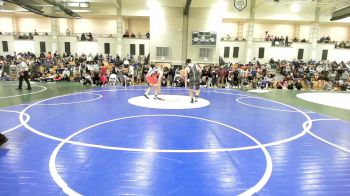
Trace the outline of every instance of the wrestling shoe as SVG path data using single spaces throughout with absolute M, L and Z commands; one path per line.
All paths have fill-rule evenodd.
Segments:
M 161 98 L 156 95 L 154 97 L 155 100 L 165 100 Z
M 150 98 L 145 94 L 144 93 L 144 97 L 148 99 Z
M 5 135 L 0 134 L 0 146 L 1 146 L 9 140 L 4 136 Z
M 194 99 L 192 97 L 190 103 L 194 103 Z
M 195 102 L 198 102 L 198 98 L 200 97 L 196 96 L 195 97 Z

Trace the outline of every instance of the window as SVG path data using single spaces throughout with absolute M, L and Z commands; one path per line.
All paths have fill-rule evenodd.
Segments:
M 156 47 L 156 57 L 169 57 L 169 47 Z
M 144 44 L 140 44 L 139 47 L 139 55 L 145 55 L 145 45 Z
M 2 44 L 3 52 L 8 52 L 8 42 L 6 41 L 2 41 Z
M 264 58 L 264 49 L 266 48 L 260 47 L 259 49 L 258 58 Z
M 224 58 L 229 58 L 230 48 L 231 47 L 225 47 L 224 50 Z
M 213 54 L 213 49 L 211 48 L 199 48 L 199 57 L 202 58 L 212 58 Z
M 239 56 L 239 47 L 234 47 L 233 54 L 233 58 L 238 58 Z
M 65 42 L 65 52 L 66 54 L 70 54 L 71 53 L 70 48 L 70 42 Z
M 136 45 L 134 44 L 130 44 L 130 55 L 136 55 Z
M 298 60 L 302 60 L 303 59 L 304 49 L 298 49 Z
M 106 54 L 110 54 L 110 43 L 104 43 L 104 53 Z
M 40 53 L 45 53 L 46 51 L 46 46 L 45 42 L 40 42 Z
M 322 60 L 327 60 L 328 56 L 328 50 L 322 50 Z

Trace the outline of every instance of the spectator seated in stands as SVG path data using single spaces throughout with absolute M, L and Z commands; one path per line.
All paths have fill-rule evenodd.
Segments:
M 324 90 L 329 91 L 333 90 L 333 83 L 330 81 L 329 80 L 327 77 L 325 80 L 324 86 Z
M 24 33 L 23 35 L 19 35 L 18 39 L 26 40 L 30 38 Z
M 283 81 L 277 81 L 276 86 L 277 89 L 284 89 L 287 87 L 285 86 Z
M 86 72 L 86 73 L 82 79 L 82 81 L 81 82 L 85 85 L 92 85 L 93 83 L 92 78 L 90 74 L 90 72 Z
M 62 80 L 69 81 L 70 81 L 70 70 L 69 72 L 68 68 L 65 68 L 63 72 L 62 71 L 63 78 L 62 76 Z
M 301 90 L 302 88 L 302 84 L 300 79 L 299 78 L 295 84 L 295 86 L 297 90 Z
M 54 75 L 49 74 L 46 70 L 39 79 L 40 82 L 52 82 L 55 75 L 53 74 Z
M 81 36 L 81 41 L 85 41 L 86 39 L 85 33 L 84 32 Z
M 56 81 L 61 81 L 62 80 L 62 76 L 58 73 L 56 73 L 55 75 L 54 73 L 53 80 Z
M 117 80 L 117 76 L 115 72 L 112 72 L 112 74 L 110 74 L 109 79 L 109 84 L 113 86 L 117 84 L 118 82 L 119 84 L 118 78 Z
M 33 40 L 33 34 L 31 33 L 29 33 L 28 38 L 29 40 Z
M 11 81 L 11 78 L 5 71 L 1 77 L 0 76 L 0 81 Z
M 135 34 L 133 32 L 130 37 L 132 38 L 136 38 Z
M 106 75 L 104 74 L 100 74 L 100 83 L 102 87 L 107 85 L 108 81 L 108 79 Z
M 129 38 L 130 36 L 128 30 L 126 30 L 126 31 L 123 35 L 123 37 L 125 37 Z
M 37 35 L 35 36 L 39 35 L 36 30 L 35 28 L 34 31 L 34 35 Z
M 90 32 L 86 34 L 86 39 L 89 41 L 93 41 L 93 37 L 91 33 L 92 32 Z
M 70 36 L 70 32 L 71 33 L 69 28 L 67 28 L 66 31 L 66 35 L 69 36 Z
M 324 35 L 321 39 L 320 37 L 320 40 L 317 42 L 322 43 L 330 43 L 331 41 L 330 36 L 325 37 Z
M 150 33 L 148 31 L 146 34 L 146 38 L 150 39 L 148 38 L 150 38 Z

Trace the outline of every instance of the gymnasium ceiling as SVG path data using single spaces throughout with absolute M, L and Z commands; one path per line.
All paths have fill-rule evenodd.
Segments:
M 46 13 L 44 14 L 60 17 L 69 17 L 65 11 L 48 3 L 49 1 L 58 2 L 75 13 L 84 18 L 112 18 L 116 17 L 118 8 L 121 8 L 121 15 L 125 17 L 131 17 L 140 16 L 149 17 L 150 13 L 150 7 L 155 6 L 180 7 L 185 7 L 186 0 L 59 0 L 7 0 L 11 1 L 23 2 Z M 303 21 L 307 22 L 313 20 L 316 6 L 318 0 L 279 0 L 279 2 L 275 2 L 275 0 L 256 0 L 255 16 L 257 20 L 270 20 L 274 18 L 277 20 L 288 20 L 289 16 L 290 20 Z M 233 5 L 234 0 L 192 0 L 191 8 L 204 7 L 210 7 L 217 6 L 218 2 L 222 1 L 224 6 L 222 9 L 224 14 L 224 18 L 238 20 L 245 20 L 249 18 L 250 4 L 251 0 L 247 0 L 248 6 L 241 12 L 235 9 Z M 321 17 L 323 22 L 328 22 L 332 12 L 340 8 L 350 5 L 350 0 L 322 0 L 319 4 L 321 7 Z M 20 6 L 0 0 L 0 15 L 31 15 L 34 14 Z M 293 12 L 290 7 L 297 2 L 300 6 L 300 11 L 296 12 Z M 79 7 L 79 2 L 82 3 Z

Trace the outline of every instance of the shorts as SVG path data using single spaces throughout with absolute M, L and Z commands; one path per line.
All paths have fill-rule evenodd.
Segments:
M 154 76 L 146 76 L 146 79 L 149 84 L 149 85 L 154 86 L 156 86 L 158 83 L 158 78 Z
M 189 83 L 188 87 L 191 89 L 199 90 L 200 84 L 198 83 Z

